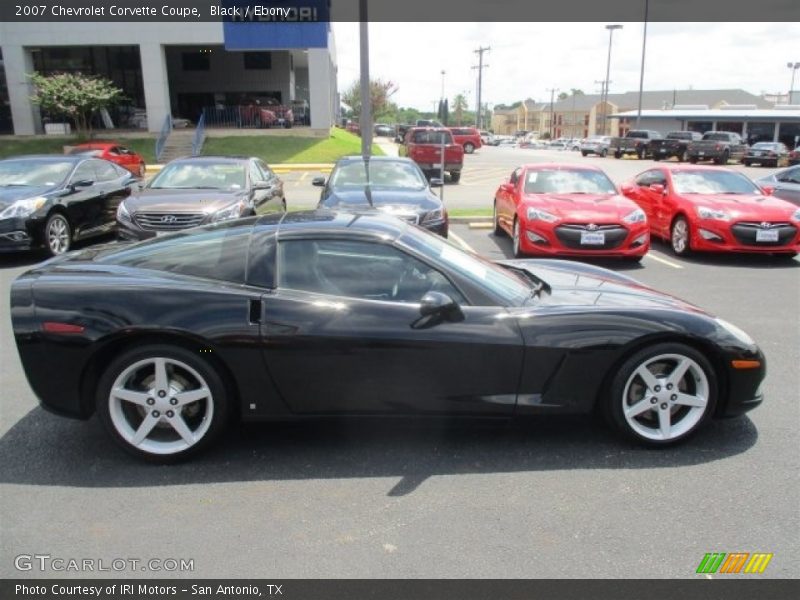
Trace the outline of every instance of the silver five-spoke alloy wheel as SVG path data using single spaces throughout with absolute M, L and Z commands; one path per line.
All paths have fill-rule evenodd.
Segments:
M 682 218 L 678 218 L 673 225 L 671 233 L 671 246 L 676 255 L 682 255 L 687 253 L 689 246 L 689 226 L 686 220 Z
M 628 377 L 621 400 L 625 419 L 632 430 L 646 439 L 667 442 L 684 436 L 700 423 L 706 413 L 709 401 L 710 385 L 704 369 L 694 359 L 681 354 L 672 353 L 658 355 L 643 361 Z
M 109 416 L 114 428 L 121 438 L 133 448 L 150 455 L 173 455 L 185 452 L 201 441 L 208 432 L 214 416 L 214 398 L 210 387 L 198 371 L 181 360 L 160 356 L 135 361 L 118 375 L 111 386 L 108 399 Z

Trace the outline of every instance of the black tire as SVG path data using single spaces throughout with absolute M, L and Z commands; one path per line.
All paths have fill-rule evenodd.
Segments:
M 653 160 L 656 161 L 660 161 L 661 159 L 659 155 L 655 154 L 653 156 Z
M 713 161 L 717 164 L 722 165 L 727 165 L 727 164 L 729 160 L 729 155 L 727 151 L 725 151 L 720 157 L 720 158 Z
M 697 164 L 698 162 L 698 158 L 694 157 L 690 157 L 689 160 L 690 164 Z
M 614 156 L 615 159 L 619 159 L 622 157 L 622 153 L 618 151 L 615 151 L 613 156 Z
M 687 150 L 685 150 L 679 154 L 677 158 L 678 158 L 678 162 L 688 162 L 689 160 L 689 155 Z
M 472 143 L 466 142 L 463 147 L 466 154 L 471 154 L 475 151 L 475 147 Z
M 743 160 L 743 164 L 748 167 L 751 166 L 751 161 L 745 160 Z
M 585 157 L 588 155 L 588 152 L 584 151 L 581 151 L 582 156 Z
M 625 257 L 625 261 L 629 263 L 630 264 L 636 264 L 641 263 L 644 257 L 644 255 L 639 255 L 641 256 L 631 256 Z
M 717 374 L 707 358 L 692 347 L 679 343 L 656 343 L 634 353 L 618 367 L 602 400 L 602 411 L 608 423 L 620 434 L 648 446 L 661 447 L 679 443 L 692 435 L 706 424 L 715 412 L 719 386 Z M 689 368 L 677 383 L 668 383 L 671 371 L 684 357 L 690 364 Z M 703 406 L 688 406 L 672 401 L 679 396 L 691 398 L 700 403 L 704 402 Z M 651 388 L 637 373 L 647 369 L 656 385 Z M 638 415 L 626 417 L 626 409 L 633 409 L 641 401 L 645 411 Z M 661 426 L 661 415 L 666 415 L 666 436 Z M 652 436 L 664 435 L 663 440 Z M 650 408 L 652 398 L 657 401 Z
M 223 430 L 228 421 L 229 407 L 225 385 L 215 369 L 197 353 L 178 346 L 160 344 L 133 348 L 123 353 L 112 361 L 98 381 L 96 396 L 96 408 L 100 419 L 113 439 L 127 452 L 146 461 L 157 463 L 174 463 L 195 455 L 208 447 Z M 142 442 L 155 446 L 172 443 L 181 444 L 181 439 L 176 430 L 169 427 L 167 417 L 168 412 L 179 412 L 170 410 L 171 401 L 181 394 L 174 389 L 180 386 L 181 374 L 195 376 L 179 365 L 187 366 L 197 374 L 210 393 L 207 398 L 188 403 L 180 408 L 179 418 L 192 433 L 202 431 L 202 437 L 183 449 L 175 449 L 164 453 L 138 447 L 124 437 L 114 422 L 122 417 L 133 432 L 133 425 L 126 419 L 140 419 L 139 425 L 152 415 L 161 418 Z M 121 408 L 112 408 L 113 401 L 111 391 L 118 378 L 138 365 L 158 358 L 172 361 L 172 372 L 167 372 L 169 392 L 159 397 L 153 389 L 145 391 L 148 379 L 140 379 L 137 383 L 142 394 L 154 396 L 146 401 L 155 408 L 148 416 L 149 407 L 128 402 Z M 167 440 L 149 439 L 153 431 L 158 438 L 167 436 Z M 138 370 L 129 375 L 134 379 L 140 376 Z M 197 425 L 193 431 L 187 420 Z M 148 368 L 145 363 L 140 369 Z M 159 416 L 158 408 L 164 413 Z M 169 436 L 178 438 L 170 441 Z M 205 413 L 198 418 L 200 412 Z M 208 415 L 211 411 L 210 421 Z
M 497 212 L 496 199 L 493 205 L 493 234 L 498 237 L 503 236 L 505 232 L 500 225 L 500 224 Z
M 286 121 L 284 125 L 285 128 L 288 129 L 292 128 L 293 127 L 293 123 L 290 121 Z
M 43 242 L 46 250 L 50 256 L 57 256 L 69 251 L 72 245 L 72 228 L 66 216 L 59 212 L 52 212 L 48 218 L 43 229 Z
M 600 155 L 603 159 L 604 158 L 607 156 L 608 152 L 608 150 L 604 148 L 600 151 Z
M 646 156 L 646 150 L 644 149 L 639 149 L 635 152 L 638 160 L 642 160 L 647 157 Z
M 670 237 L 669 241 L 671 249 L 676 256 L 688 256 L 691 252 L 691 248 L 690 244 L 691 236 L 691 231 L 690 226 L 687 220 L 684 216 L 678 216 L 673 222 L 670 229 Z M 679 240 L 684 237 L 681 233 L 682 228 L 685 232 L 685 244 L 681 244 Z
M 283 197 L 281 203 L 281 211 L 284 213 L 288 212 L 287 211 L 287 202 L 285 197 Z
M 460 171 L 451 171 L 450 174 L 450 178 L 452 183 L 456 184 L 460 181 L 461 173 Z

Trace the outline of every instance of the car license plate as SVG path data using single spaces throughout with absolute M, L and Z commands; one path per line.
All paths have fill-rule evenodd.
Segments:
M 704 151 L 700 151 L 697 153 L 701 156 L 702 156 L 706 153 Z
M 778 242 L 779 240 L 778 233 L 779 235 L 778 229 L 772 230 L 757 230 L 756 235 L 756 242 Z
M 581 234 L 581 245 L 603 245 L 605 242 L 605 237 L 604 232 L 592 232 L 583 231 Z
M 665 154 L 667 151 L 667 149 L 665 148 L 661 148 L 660 151 L 660 153 Z

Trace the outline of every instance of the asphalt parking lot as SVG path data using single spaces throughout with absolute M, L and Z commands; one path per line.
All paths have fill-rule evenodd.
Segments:
M 396 577 L 400 578 L 691 577 L 706 552 L 770 552 L 775 558 L 761 577 L 795 577 L 800 556 L 799 409 L 800 374 L 800 258 L 789 261 L 757 256 L 702 256 L 677 260 L 658 242 L 640 265 L 598 262 L 694 303 L 748 331 L 764 349 L 768 362 L 764 405 L 746 417 L 714 423 L 681 447 L 649 451 L 621 441 L 590 418 L 562 418 L 520 422 L 361 421 L 236 426 L 210 451 L 190 463 L 168 467 L 139 464 L 112 444 L 97 419 L 85 423 L 54 417 L 38 407 L 22 372 L 10 330 L 8 295 L 10 282 L 37 259 L 23 256 L 0 256 L 0 371 L 3 387 L 0 420 L 0 577 L 35 577 L 79 574 L 14 570 L 14 556 L 39 553 L 66 558 L 194 559 L 195 571 L 175 574 L 188 577 Z M 491 147 L 469 158 L 462 184 L 445 186 L 446 201 L 453 206 L 491 206 L 491 192 L 516 163 L 551 159 L 547 152 Z M 510 239 L 494 237 L 488 229 L 453 225 L 454 240 L 492 259 L 511 256 Z M 549 153 L 565 160 L 601 163 L 616 182 L 644 169 L 650 161 L 581 158 L 577 153 Z M 288 201 L 314 203 L 319 191 L 309 185 L 313 174 L 286 176 Z M 163 572 L 93 573 L 89 576 L 164 576 Z M 771 170 L 749 168 L 759 176 Z

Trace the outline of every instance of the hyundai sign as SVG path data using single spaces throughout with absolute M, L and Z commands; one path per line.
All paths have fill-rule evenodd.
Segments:
M 327 48 L 330 16 L 330 0 L 223 0 L 220 6 L 220 13 L 223 23 L 224 43 L 226 50 L 236 51 L 323 48 Z

